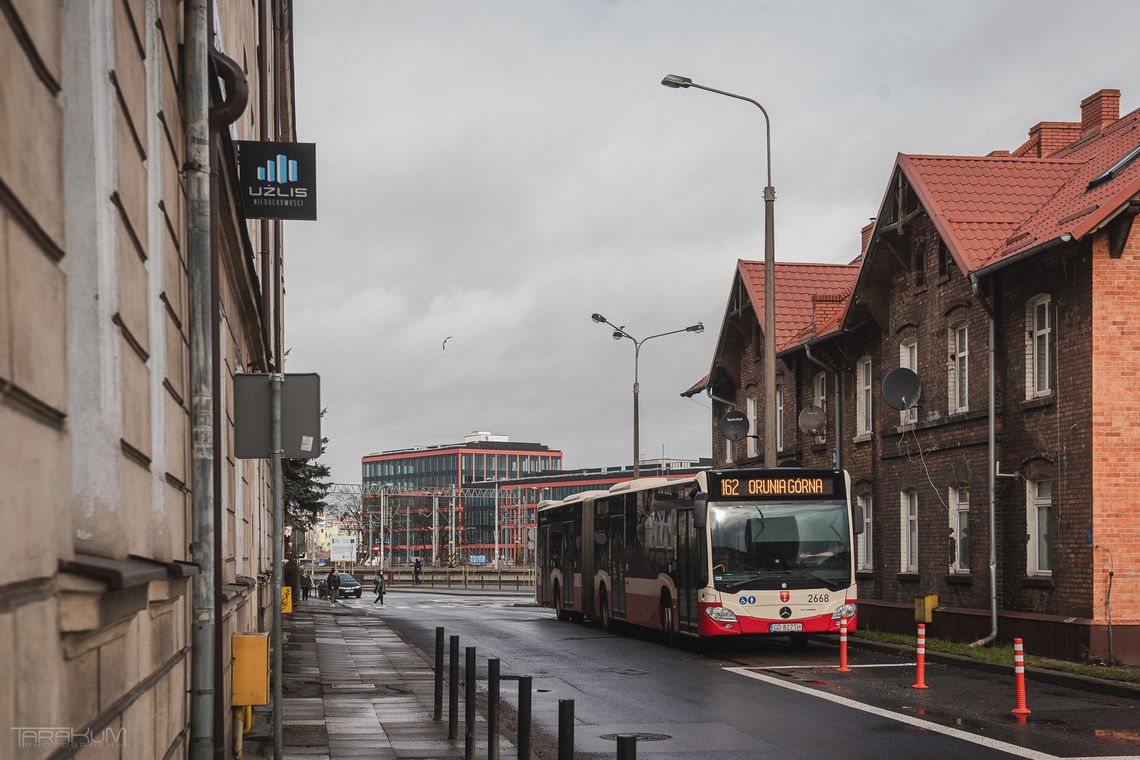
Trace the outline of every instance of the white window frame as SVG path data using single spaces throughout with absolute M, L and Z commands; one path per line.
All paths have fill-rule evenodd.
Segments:
M 857 570 L 866 571 L 873 571 L 873 540 L 872 529 L 873 497 L 869 494 L 858 496 L 856 500 L 863 510 L 863 532 L 857 536 Z
M 856 402 L 856 427 L 857 435 L 871 434 L 873 426 L 872 415 L 873 393 L 872 386 L 873 382 L 871 356 L 863 356 L 856 362 L 856 387 L 857 391 Z
M 730 465 L 734 463 L 734 442 L 726 439 L 725 442 L 725 464 Z
M 967 541 L 973 538 L 970 524 L 969 505 L 970 491 L 969 487 L 950 487 L 949 492 L 949 517 L 951 538 L 954 544 L 954 556 L 950 564 L 950 573 L 956 573 L 967 574 L 971 573 L 970 552 L 966 552 L 965 564 L 962 563 L 961 540 L 963 523 L 966 528 Z
M 776 390 L 776 423 L 775 427 L 776 447 L 777 451 L 784 451 L 784 393 L 782 385 L 777 385 Z
M 1041 294 L 1030 300 L 1026 307 L 1026 399 L 1032 399 L 1051 395 L 1053 391 L 1051 382 L 1052 372 L 1053 350 L 1051 346 L 1052 334 L 1052 312 L 1051 295 Z M 1037 373 L 1039 337 L 1042 341 L 1044 350 L 1044 378 Z M 1039 324 L 1036 317 L 1039 306 L 1045 306 L 1044 324 Z
M 900 491 L 900 573 L 909 574 L 918 574 L 918 495 L 916 490 Z
M 822 409 L 824 422 L 822 432 L 814 437 L 817 443 L 825 443 L 827 439 L 827 414 L 828 410 L 827 397 L 827 372 L 819 371 L 813 378 L 813 400 L 814 405 Z
M 907 368 L 918 373 L 918 351 L 916 338 L 909 338 L 900 342 L 899 346 L 900 368 Z M 900 426 L 904 426 L 917 424 L 919 416 L 917 406 L 899 412 Z
M 756 438 L 758 426 L 757 421 L 757 413 L 758 405 L 756 397 L 748 397 L 746 400 L 746 412 L 749 426 L 746 447 L 746 457 L 753 458 L 757 456 L 758 446 L 757 447 L 758 439 Z
M 948 368 L 948 410 L 951 415 L 969 411 L 969 334 L 967 322 L 954 323 L 948 330 L 949 355 Z
M 1031 576 L 1052 576 L 1054 554 L 1052 544 L 1055 534 L 1053 527 L 1053 515 L 1054 503 L 1052 497 L 1053 480 L 1048 478 L 1027 481 L 1027 574 Z M 1043 564 L 1040 555 L 1040 545 L 1042 538 L 1040 527 L 1040 513 L 1042 509 L 1048 510 L 1045 516 L 1046 532 L 1045 538 L 1049 555 Z M 1041 487 L 1048 483 L 1048 495 L 1041 496 Z

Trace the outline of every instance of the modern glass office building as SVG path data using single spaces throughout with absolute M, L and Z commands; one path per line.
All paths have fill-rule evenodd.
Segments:
M 409 495 L 418 493 L 433 494 L 455 490 L 457 505 L 458 545 L 454 550 L 462 557 L 490 554 L 494 548 L 494 499 L 475 499 L 465 490 L 495 488 L 491 481 L 530 477 L 561 471 L 563 455 L 561 451 L 539 443 L 511 442 L 508 436 L 478 431 L 465 436 L 464 442 L 385 451 L 362 456 L 362 483 L 371 488 L 386 484 L 389 493 Z M 410 552 L 431 557 L 431 529 L 421 518 L 404 533 L 412 534 Z M 408 542 L 399 535 L 393 537 L 393 549 L 398 552 L 409 552 Z M 414 497 L 404 496 L 404 502 L 411 502 Z

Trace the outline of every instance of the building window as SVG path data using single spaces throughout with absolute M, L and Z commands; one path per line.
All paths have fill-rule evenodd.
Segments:
M 900 572 L 905 573 L 918 573 L 918 499 L 916 490 L 900 492 L 900 533 L 901 537 L 900 556 Z
M 899 351 L 900 357 L 900 367 L 910 369 L 918 374 L 918 366 L 917 340 L 912 337 L 900 343 Z M 906 410 L 900 411 L 900 425 L 916 424 L 918 420 L 918 413 L 917 406 Z
M 949 328 L 949 363 L 948 378 L 949 400 L 949 413 L 954 414 L 968 411 L 968 327 L 964 322 Z
M 818 443 L 826 442 L 827 397 L 827 374 L 824 372 L 820 372 L 815 375 L 813 380 L 814 400 L 814 405 L 820 408 L 823 412 L 823 416 L 824 422 L 814 439 Z
M 734 463 L 734 442 L 730 440 L 725 439 L 725 464 L 729 465 Z
M 948 249 L 945 243 L 940 240 L 938 248 L 938 274 L 941 276 L 946 276 L 949 272 L 949 258 Z
M 1027 507 L 1027 525 L 1029 529 L 1028 562 L 1028 575 L 1052 575 L 1052 529 L 1051 525 L 1052 505 L 1051 480 L 1034 480 L 1027 483 L 1028 502 Z
M 861 435 L 870 433 L 872 429 L 872 365 L 870 356 L 863 356 L 856 364 L 857 398 L 856 396 L 857 408 L 857 434 Z
M 949 512 L 951 536 L 954 550 L 950 565 L 950 573 L 969 573 L 970 569 L 971 538 L 969 524 L 969 489 L 952 487 L 949 493 L 950 499 Z
M 783 451 L 784 447 L 784 397 L 782 384 L 776 387 L 776 423 L 775 427 L 776 445 L 777 451 Z
M 1049 395 L 1052 391 L 1051 386 L 1051 354 L 1050 350 L 1051 322 L 1050 318 L 1051 304 L 1050 295 L 1039 295 L 1030 301 L 1026 310 L 1026 399 Z
M 872 570 L 872 553 L 873 549 L 872 526 L 872 497 L 870 494 L 857 497 L 857 503 L 863 508 L 863 532 L 857 536 L 857 569 L 867 571 Z
M 757 400 L 754 396 L 746 399 L 748 426 L 749 424 L 748 435 L 746 439 L 746 457 L 752 458 L 757 456 L 757 443 L 758 439 L 753 436 L 757 436 Z

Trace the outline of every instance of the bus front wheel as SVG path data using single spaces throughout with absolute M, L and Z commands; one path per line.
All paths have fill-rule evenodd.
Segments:
M 600 593 L 601 618 L 602 628 L 606 631 L 611 633 L 614 629 L 614 622 L 612 618 L 612 612 L 605 586 L 602 586 Z
M 556 613 L 557 619 L 561 621 L 568 621 L 570 618 L 570 614 L 564 610 L 560 587 L 556 584 L 553 588 Z
M 668 595 L 662 595 L 662 608 L 661 617 L 664 635 L 664 641 L 667 646 L 675 646 L 677 637 L 674 624 L 674 614 L 671 599 Z

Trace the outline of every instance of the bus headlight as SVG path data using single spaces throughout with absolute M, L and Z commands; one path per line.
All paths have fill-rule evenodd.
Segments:
M 832 620 L 837 620 L 844 617 L 850 620 L 855 616 L 857 609 L 857 605 L 852 602 L 848 602 L 838 607 L 831 617 Z
M 737 617 L 733 611 L 724 607 L 716 606 L 705 607 L 705 612 L 712 620 L 723 623 L 733 623 L 737 622 Z

